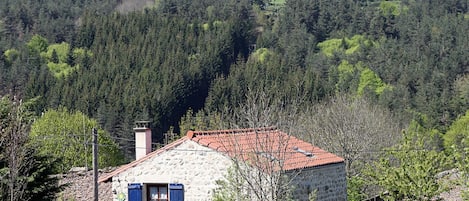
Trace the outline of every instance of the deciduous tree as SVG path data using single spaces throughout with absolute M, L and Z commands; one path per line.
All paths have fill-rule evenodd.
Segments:
M 382 148 L 391 146 L 398 142 L 400 137 L 399 132 L 400 125 L 393 117 L 391 113 L 385 109 L 372 103 L 364 98 L 344 95 L 339 95 L 326 102 L 316 105 L 312 110 L 307 113 L 305 121 L 306 130 L 310 131 L 309 139 L 316 145 L 340 156 L 345 159 L 348 175 L 356 175 L 366 161 L 373 159 L 377 159 L 378 153 Z
M 47 155 L 54 160 L 58 159 L 61 160 L 60 171 L 68 171 L 71 167 L 82 166 L 91 166 L 92 158 L 91 152 L 92 152 L 91 146 L 92 140 L 91 129 L 94 128 L 99 128 L 97 121 L 89 118 L 80 112 L 70 112 L 65 108 L 60 108 L 57 110 L 48 110 L 38 119 L 33 124 L 31 130 L 31 135 L 32 143 L 38 147 L 40 153 Z M 101 167 L 115 166 L 123 162 L 123 157 L 117 145 L 107 132 L 101 129 L 98 129 L 98 141 L 100 146 L 98 162 Z

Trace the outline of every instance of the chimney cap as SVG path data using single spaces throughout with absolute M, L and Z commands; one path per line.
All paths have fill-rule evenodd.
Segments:
M 150 122 L 148 121 L 137 121 L 136 120 L 134 129 L 149 128 L 149 126 Z

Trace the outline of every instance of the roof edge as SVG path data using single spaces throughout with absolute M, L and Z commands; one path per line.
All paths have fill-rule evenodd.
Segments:
M 137 160 L 131 162 L 125 165 L 123 165 L 112 172 L 99 178 L 97 183 L 101 183 L 109 181 L 111 178 L 145 161 L 150 158 L 173 148 L 181 144 L 189 139 L 189 138 L 185 136 L 163 147 L 152 152 Z
M 322 164 L 321 164 L 310 166 L 303 167 L 301 168 L 285 169 L 284 171 L 288 172 L 291 171 L 305 170 L 321 167 L 330 165 L 339 164 L 343 163 L 345 166 L 345 161 L 343 160 L 337 160 L 339 161 L 330 162 Z

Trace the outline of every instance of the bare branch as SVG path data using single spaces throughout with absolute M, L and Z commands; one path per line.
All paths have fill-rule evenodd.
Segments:
M 311 139 L 314 144 L 340 156 L 344 158 L 346 162 L 347 172 L 350 174 L 355 174 L 357 169 L 367 160 L 371 160 L 377 157 L 378 153 L 382 148 L 391 146 L 398 142 L 400 138 L 400 126 L 393 118 L 390 112 L 377 106 L 373 105 L 366 100 L 358 97 L 338 96 L 327 102 L 316 106 L 309 112 L 312 116 L 304 116 L 307 128 L 306 129 L 311 131 Z

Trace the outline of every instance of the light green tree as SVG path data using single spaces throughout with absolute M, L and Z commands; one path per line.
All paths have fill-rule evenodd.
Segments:
M 18 58 L 20 54 L 19 51 L 13 48 L 11 49 L 9 49 L 4 52 L 4 55 L 6 59 L 6 61 L 11 63 L 12 62 Z
M 91 51 L 83 48 L 74 48 L 72 52 L 73 60 L 74 58 L 75 62 L 80 63 L 86 58 L 84 57 L 92 57 L 93 55 Z
M 359 96 L 363 95 L 366 90 L 370 90 L 374 92 L 375 94 L 380 95 L 384 92 L 385 89 L 391 89 L 391 87 L 384 83 L 378 75 L 370 69 L 366 68 L 361 71 L 360 77 L 360 81 L 358 86 L 357 93 Z
M 469 138 L 469 110 L 467 110 L 465 115 L 459 118 L 455 121 L 452 124 L 449 129 L 445 134 L 444 136 L 443 136 L 445 149 L 449 151 L 458 151 L 462 150 L 466 147 L 469 147 L 469 141 L 465 140 L 465 139 Z
M 344 53 L 348 55 L 350 55 L 358 51 L 362 46 L 368 47 L 376 45 L 376 43 L 372 41 L 365 38 L 365 36 L 361 35 L 354 35 L 354 36 L 350 38 L 346 37 L 342 38 L 332 38 L 319 43 L 317 45 L 323 54 L 330 57 L 334 55 L 333 54 L 337 52 Z
M 31 39 L 27 44 L 27 46 L 31 52 L 41 53 L 46 51 L 48 47 L 48 40 L 41 36 L 36 34 Z
M 90 166 L 92 161 L 92 136 L 91 132 L 92 128 L 99 128 L 97 121 L 89 118 L 81 112 L 70 112 L 65 108 L 60 108 L 57 110 L 49 110 L 44 113 L 42 117 L 36 120 L 32 126 L 31 131 L 31 142 L 36 145 L 41 153 L 56 158 L 61 159 L 62 163 L 60 167 L 61 171 L 67 171 L 69 168 L 79 166 Z M 98 160 L 100 167 L 116 166 L 123 162 L 123 157 L 117 145 L 108 133 L 101 129 L 98 129 L 99 156 Z
M 375 162 L 369 166 L 365 173 L 368 177 L 370 182 L 382 188 L 382 192 L 387 192 L 382 196 L 387 200 L 434 200 L 438 195 L 447 189 L 438 181 L 437 174 L 444 170 L 448 163 L 447 158 L 444 153 L 437 150 L 433 143 L 434 139 L 439 133 L 434 130 L 424 128 L 416 122 L 412 122 L 408 129 L 403 132 L 402 140 L 400 144 L 387 150 L 379 162 Z
M 349 91 L 358 95 L 358 96 L 362 96 L 371 91 L 371 94 L 380 95 L 386 90 L 391 90 L 394 88 L 392 86 L 383 82 L 381 78 L 373 71 L 369 67 L 365 66 L 360 62 L 354 64 L 350 63 L 346 60 L 344 60 L 337 66 L 337 71 L 338 77 L 336 85 L 336 93 L 346 92 Z M 354 81 L 358 79 L 358 83 Z
M 79 67 L 78 66 L 72 67 L 68 64 L 66 63 L 60 63 L 48 62 L 47 65 L 49 69 L 53 74 L 55 77 L 59 78 L 64 77 L 68 75 Z
M 385 16 L 389 16 L 391 15 L 396 16 L 400 15 L 403 10 L 405 13 L 408 9 L 408 7 L 404 6 L 402 6 L 400 1 L 381 1 L 381 2 L 379 6 L 380 13 L 384 15 Z
M 261 63 L 265 63 L 273 53 L 272 52 L 272 51 L 266 48 L 260 48 L 256 50 L 252 55 L 252 57 L 256 59 Z
M 54 51 L 57 57 L 58 61 L 54 63 L 65 63 L 67 60 L 67 54 L 68 54 L 70 50 L 70 46 L 68 43 L 64 42 L 63 42 L 59 44 L 52 44 L 47 47 L 47 51 L 42 53 L 41 56 L 45 57 L 46 58 L 50 61 L 53 61 L 54 53 Z

